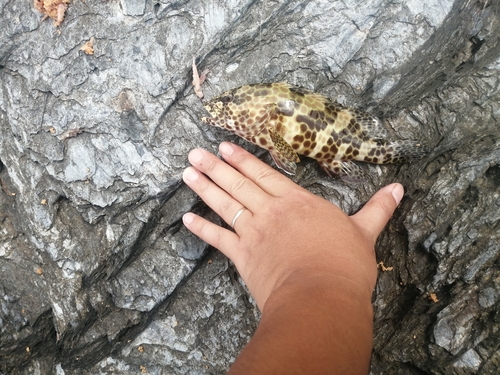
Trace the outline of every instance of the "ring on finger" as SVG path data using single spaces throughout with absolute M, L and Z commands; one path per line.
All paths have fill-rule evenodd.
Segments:
M 243 211 L 247 210 L 247 208 L 246 207 L 242 207 L 235 215 L 231 223 L 231 227 L 234 229 L 235 224 L 240 215 L 244 212 Z

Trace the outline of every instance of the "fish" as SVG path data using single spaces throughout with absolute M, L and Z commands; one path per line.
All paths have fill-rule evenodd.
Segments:
M 421 158 L 428 152 L 428 148 L 421 142 L 416 140 L 396 140 L 392 139 L 380 120 L 372 115 L 357 109 L 347 107 L 327 97 L 309 90 L 283 82 L 244 85 L 228 91 L 208 101 L 203 101 L 203 106 L 212 117 L 202 117 L 202 122 L 214 126 L 225 129 L 254 144 L 269 151 L 277 167 L 291 175 L 296 174 L 297 164 L 300 160 L 298 154 L 315 159 L 330 177 L 339 177 L 347 182 L 361 182 L 365 180 L 362 170 L 356 162 L 365 162 L 377 164 L 389 164 L 403 162 Z

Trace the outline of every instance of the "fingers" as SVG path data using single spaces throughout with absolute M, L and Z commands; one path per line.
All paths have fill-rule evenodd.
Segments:
M 207 220 L 199 216 L 192 213 L 186 213 L 183 217 L 183 223 L 191 232 L 209 244 L 218 249 L 222 252 L 234 262 L 237 263 L 238 249 L 239 238 L 238 235 Z
M 275 196 L 281 196 L 287 193 L 293 184 L 290 180 L 239 146 L 226 142 L 220 143 L 219 151 L 226 161 L 261 188 L 269 194 Z
M 215 211 L 226 223 L 231 225 L 234 218 L 237 213 L 244 205 L 236 200 L 231 196 L 215 184 L 204 175 L 191 166 L 183 172 L 183 179 L 187 185 L 203 199 L 205 203 Z
M 211 205 L 208 201 L 217 202 L 211 196 L 217 189 L 221 189 L 226 192 L 242 205 L 254 212 L 264 205 L 265 205 L 269 197 L 269 195 L 248 178 L 243 175 L 226 163 L 207 151 L 200 149 L 195 149 L 190 152 L 188 158 L 191 164 L 198 170 L 210 178 L 215 183 L 212 183 L 205 177 L 198 179 L 199 183 L 194 180 L 185 182 L 211 207 L 219 214 L 218 208 Z M 233 215 L 242 207 L 240 206 L 234 211 Z M 218 193 L 218 200 L 222 196 Z M 193 183 L 191 187 L 190 181 Z
M 378 236 L 385 226 L 400 202 L 404 194 L 404 189 L 402 185 L 396 183 L 387 186 L 378 191 L 365 205 L 360 211 L 351 217 L 354 222 L 363 230 L 369 234 L 374 244 Z

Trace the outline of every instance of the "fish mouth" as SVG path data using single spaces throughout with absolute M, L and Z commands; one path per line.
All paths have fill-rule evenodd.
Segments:
M 204 104 L 203 102 L 203 106 L 212 116 L 214 111 L 213 109 L 213 105 L 212 102 L 205 102 Z
M 218 117 L 222 114 L 221 113 L 220 109 L 216 108 L 216 106 L 212 103 L 207 103 L 202 106 L 208 111 L 206 112 L 210 113 L 210 116 L 214 117 Z

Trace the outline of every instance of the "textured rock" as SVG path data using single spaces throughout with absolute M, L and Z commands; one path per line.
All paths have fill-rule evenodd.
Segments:
M 397 166 L 363 165 L 369 181 L 353 187 L 325 176 L 313 161 L 302 161 L 293 180 L 353 213 L 381 186 L 397 180 L 407 188 L 405 199 L 377 243 L 377 258 L 394 270 L 381 272 L 374 299 L 376 315 L 372 374 L 494 374 L 499 368 L 500 228 L 500 4 L 485 0 L 365 1 L 179 1 L 72 2 L 58 31 L 26 2 L 0 2 L 0 303 L 0 374 L 103 374 L 152 373 L 223 374 L 257 326 L 259 314 L 231 263 L 186 231 L 179 220 L 184 212 L 192 209 L 215 221 L 219 220 L 179 181 L 190 149 L 201 146 L 215 152 L 220 141 L 227 139 L 244 143 L 228 133 L 199 122 L 205 111 L 191 88 L 191 57 L 196 56 L 200 69 L 211 69 L 204 90 L 207 98 L 246 83 L 282 81 L 300 85 L 377 114 L 397 137 L 423 140 L 433 151 L 420 162 Z M 87 55 L 79 49 L 94 36 L 94 55 Z M 245 143 L 252 152 L 264 153 Z

